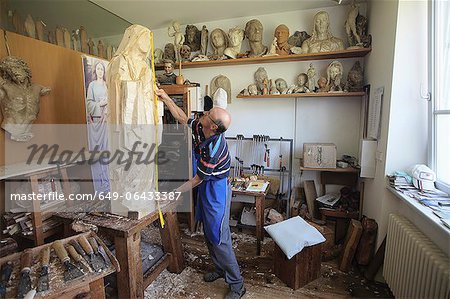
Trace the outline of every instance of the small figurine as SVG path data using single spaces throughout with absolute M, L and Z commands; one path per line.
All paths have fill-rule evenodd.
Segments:
M 158 76 L 158 82 L 163 85 L 167 85 L 176 84 L 176 76 L 173 72 L 174 68 L 173 66 L 174 62 L 170 60 L 164 60 L 164 73 Z
M 191 50 L 189 46 L 187 45 L 183 45 L 180 50 L 180 54 L 182 61 L 188 61 L 190 60 Z
M 355 92 L 362 91 L 363 89 L 363 71 L 362 69 L 359 61 L 356 61 L 351 69 L 348 73 L 347 81 L 344 90 L 350 92 Z
M 264 88 L 263 86 L 262 95 L 266 95 L 269 94 L 269 85 L 268 87 L 269 82 L 267 78 L 265 78 L 263 82 Z
M 84 27 L 82 26 L 80 26 L 79 30 L 80 42 L 81 52 L 89 54 L 89 50 L 88 43 L 87 33 Z
M 71 34 L 67 28 L 63 28 L 63 33 L 64 47 L 68 49 L 72 49 L 72 38 Z
M 361 39 L 358 33 L 356 28 L 357 18 L 359 14 L 359 6 L 357 5 L 353 2 L 350 7 L 350 11 L 349 11 L 347 19 L 345 22 L 345 28 L 349 44 L 349 45 L 348 49 L 352 49 L 361 48 L 362 46 Z
M 244 38 L 244 30 L 243 30 L 238 27 L 235 27 L 230 29 L 228 33 L 229 43 L 229 47 L 225 49 L 224 53 L 227 57 L 235 59 L 234 58 L 240 53 L 242 42 Z
M 36 26 L 35 22 L 30 14 L 28 14 L 25 21 L 24 26 L 26 33 L 26 35 L 32 38 L 36 38 Z
M 78 29 L 76 30 L 72 30 L 71 34 L 72 44 L 72 48 L 74 51 L 78 51 L 80 50 L 79 35 L 79 31 Z
M 316 92 L 328 92 L 329 90 L 327 84 L 327 79 L 324 77 L 320 77 L 317 82 L 318 86 L 318 89 L 317 87 Z
M 205 25 L 203 25 L 201 32 L 201 47 L 200 52 L 201 54 L 206 56 L 207 55 L 208 41 L 208 31 Z
M 89 54 L 91 55 L 95 55 L 95 44 L 94 42 L 90 37 L 88 43 Z
M 169 43 L 165 45 L 164 52 L 164 57 L 163 55 L 164 60 L 168 60 L 175 61 L 176 57 L 175 50 L 175 46 L 171 43 Z
M 176 56 L 176 61 L 181 61 L 180 52 L 182 45 L 184 44 L 185 38 L 181 31 L 179 22 L 174 20 L 168 28 L 168 33 L 169 37 L 173 37 L 174 39 L 175 52 Z
M 258 95 L 258 91 L 257 86 L 256 84 L 250 84 L 247 89 L 250 96 L 254 96 Z
M 184 45 L 190 46 L 189 47 L 191 52 L 195 52 L 200 50 L 201 44 L 201 31 L 194 25 L 187 25 L 185 31 L 185 40 Z
M 332 62 L 331 62 L 327 69 L 327 87 L 329 88 L 329 92 L 342 92 L 343 88 L 341 82 L 343 75 L 343 68 L 342 64 L 338 61 L 334 61 Z
M 308 83 L 308 88 L 312 93 L 315 89 L 315 79 L 316 72 L 315 68 L 314 68 L 312 63 L 311 62 L 308 71 L 307 69 Z
M 289 29 L 286 25 L 282 24 L 275 29 L 274 37 L 275 35 L 276 41 L 276 53 L 279 55 L 286 55 L 290 54 L 290 49 L 292 48 L 292 44 L 291 46 L 288 41 L 289 37 Z
M 46 25 L 40 20 L 38 22 L 37 20 L 35 25 L 36 31 L 36 35 L 37 39 L 43 41 L 47 41 L 46 38 L 46 28 L 45 30 Z
M 314 22 L 313 32 L 310 38 L 309 38 L 303 42 L 302 47 L 303 53 L 310 53 L 327 52 L 344 50 L 344 45 L 342 40 L 333 36 L 329 28 L 330 24 L 329 18 L 329 14 L 325 11 L 319 11 L 314 17 Z
M 269 79 L 266 71 L 264 67 L 259 67 L 255 73 L 254 76 L 255 82 L 257 86 L 258 92 L 258 94 L 263 94 L 264 87 L 264 81 Z
M 111 60 L 113 56 L 113 47 L 110 45 L 108 45 L 106 49 L 106 58 L 107 60 Z M 162 53 L 162 50 L 158 49 L 155 50 L 155 56 L 157 52 L 156 51 L 156 50 L 160 50 Z
M 102 40 L 99 40 L 97 46 L 97 56 L 101 58 L 105 58 L 106 56 L 105 46 L 104 45 Z
M 276 84 L 274 84 L 272 79 L 271 78 L 269 82 L 270 88 L 270 94 L 273 95 L 279 95 L 280 93 L 277 88 Z
M 293 93 L 306 93 L 311 91 L 307 88 L 308 78 L 307 74 L 303 73 L 300 73 L 297 78 L 297 86 L 294 90 Z
M 280 94 L 287 94 L 288 88 L 287 83 L 284 79 L 280 78 L 279 78 L 275 80 L 275 83 L 276 87 Z
M 274 37 L 273 41 L 272 42 L 269 50 L 267 54 L 263 55 L 263 57 L 272 56 L 277 56 L 280 54 L 277 54 L 277 37 Z
M 248 57 L 258 57 L 264 55 L 267 51 L 267 47 L 262 44 L 263 31 L 263 27 L 260 21 L 256 19 L 253 19 L 246 23 L 245 31 L 245 35 L 248 39 L 249 41 L 250 51 L 248 55 Z

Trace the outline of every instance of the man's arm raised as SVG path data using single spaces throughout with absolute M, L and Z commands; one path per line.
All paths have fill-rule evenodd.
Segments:
M 156 93 L 161 100 L 166 105 L 173 116 L 179 123 L 183 124 L 187 124 L 188 118 L 188 117 L 183 110 L 174 103 L 174 102 L 167 94 L 163 89 L 158 89 L 157 88 Z

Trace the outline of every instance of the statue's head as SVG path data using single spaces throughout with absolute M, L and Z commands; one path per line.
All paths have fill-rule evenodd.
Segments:
M 12 56 L 8 56 L 0 61 L 0 77 L 8 82 L 18 84 L 22 84 L 26 83 L 30 85 L 32 76 L 31 70 L 25 61 L 17 57 Z

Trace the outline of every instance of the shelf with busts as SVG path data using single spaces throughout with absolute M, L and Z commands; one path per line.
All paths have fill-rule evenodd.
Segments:
M 190 62 L 182 62 L 180 66 L 184 69 L 191 68 L 197 68 L 221 66 L 236 65 L 267 63 L 285 62 L 302 61 L 327 60 L 364 57 L 371 52 L 371 48 L 360 48 L 358 49 L 344 50 L 340 51 L 315 53 L 299 54 L 293 54 L 282 56 L 267 56 L 263 57 L 241 58 L 221 60 L 200 61 Z M 156 65 L 156 70 L 163 70 L 163 65 Z
M 319 92 L 299 93 L 289 94 L 269 95 L 271 94 L 265 95 L 237 95 L 236 98 L 249 99 L 253 99 L 276 98 L 285 98 L 318 97 L 361 97 L 365 95 L 366 94 L 362 91 L 360 92 Z

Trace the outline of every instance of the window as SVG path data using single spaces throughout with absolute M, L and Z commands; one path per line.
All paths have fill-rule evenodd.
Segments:
M 431 127 L 432 139 L 431 164 L 436 172 L 437 180 L 450 187 L 450 84 L 449 86 L 450 78 L 450 1 L 437 0 L 439 1 L 431 1 L 433 8 L 432 26 L 431 71 L 432 94 L 431 109 Z

